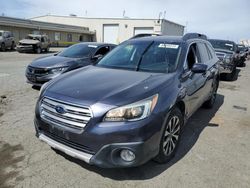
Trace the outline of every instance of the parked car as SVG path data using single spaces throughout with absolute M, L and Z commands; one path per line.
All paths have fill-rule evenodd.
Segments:
M 9 49 L 14 50 L 15 46 L 15 42 L 14 37 L 12 33 L 13 32 L 0 30 L 0 48 L 3 52 L 4 51 L 9 48 Z
M 202 105 L 211 109 L 215 102 L 217 90 L 219 83 L 219 70 L 218 59 L 210 43 L 206 40 L 201 39 L 198 34 L 187 34 L 182 37 L 174 37 L 164 36 L 139 38 L 127 41 L 119 45 L 96 64 L 72 71 L 52 80 L 44 85 L 41 89 L 35 112 L 35 121 L 36 136 L 41 140 L 47 143 L 53 148 L 93 165 L 109 168 L 114 167 L 128 167 L 141 165 L 152 159 L 162 163 L 169 161 L 174 155 L 178 147 L 182 128 L 192 114 Z
M 241 44 L 237 44 L 237 53 L 239 57 L 240 60 L 239 61 L 238 66 L 242 67 L 243 65 L 244 67 L 244 62 L 245 62 L 248 55 L 248 48 Z
M 234 79 L 236 72 L 236 67 L 240 60 L 236 52 L 237 51 L 237 47 L 235 43 L 233 41 L 225 40 L 213 39 L 209 39 L 209 41 L 212 45 L 215 50 L 215 52 L 217 56 L 221 61 L 220 63 L 220 67 L 221 77 L 227 80 L 231 80 L 230 81 Z
M 61 52 L 58 53 L 51 56 L 41 57 L 35 59 L 32 63 L 27 66 L 26 70 L 26 74 L 27 82 L 31 84 L 36 86 L 40 86 L 46 82 L 66 72 L 95 63 L 116 46 L 115 44 L 99 43 L 90 42 L 88 43 L 80 43 L 70 46 L 72 47 L 67 48 Z
M 17 51 L 20 52 L 34 52 L 39 54 L 43 51 L 48 52 L 50 47 L 50 42 L 47 36 L 45 35 L 40 35 L 30 34 L 24 39 L 20 40 L 17 46 Z

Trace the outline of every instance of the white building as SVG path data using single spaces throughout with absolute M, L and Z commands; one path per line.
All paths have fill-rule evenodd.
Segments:
M 48 15 L 44 16 L 40 16 L 31 19 L 33 20 L 61 24 L 65 24 L 83 27 L 88 27 L 90 31 L 95 32 L 95 40 L 98 42 L 108 42 L 117 44 L 122 42 L 128 39 L 137 34 L 144 33 L 153 33 L 167 35 L 177 35 L 181 36 L 184 32 L 184 26 L 164 19 L 142 19 L 120 18 L 92 18 L 72 16 L 63 16 Z

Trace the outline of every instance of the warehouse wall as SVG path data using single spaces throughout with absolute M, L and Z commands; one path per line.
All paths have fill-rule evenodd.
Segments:
M 172 35 L 183 35 L 184 29 L 184 27 L 177 24 L 171 23 L 166 23 L 166 25 L 164 21 L 164 30 L 162 27 L 161 20 L 160 20 L 159 24 L 157 19 L 132 19 L 120 18 L 122 19 L 116 18 L 89 18 L 75 17 L 59 16 L 47 15 L 49 16 L 44 16 L 33 18 L 32 20 L 48 22 L 53 23 L 61 23 L 71 25 L 81 26 L 85 26 L 89 27 L 90 31 L 95 31 L 96 33 L 96 40 L 99 42 L 103 42 L 103 25 L 107 25 L 118 24 L 119 26 L 119 30 L 117 39 L 116 43 L 119 43 L 130 38 L 135 35 L 134 34 L 134 28 L 148 28 L 153 27 L 154 33 L 158 33 L 159 34 L 163 32 L 163 34 Z
M 82 40 L 83 42 L 87 41 L 91 41 L 93 40 L 91 35 L 83 34 L 79 33 L 65 32 L 58 31 L 42 30 L 39 31 L 34 29 L 24 28 L 19 27 L 1 26 L 0 24 L 0 30 L 3 30 L 10 31 L 13 33 L 15 40 L 16 43 L 27 36 L 29 34 L 44 34 L 48 35 L 49 38 L 53 45 L 58 43 L 59 46 L 65 46 L 69 45 L 73 43 L 80 42 L 80 36 L 82 36 Z M 58 41 L 55 40 L 55 33 L 60 33 L 60 40 Z M 71 34 L 72 36 L 72 41 L 68 41 L 68 34 Z

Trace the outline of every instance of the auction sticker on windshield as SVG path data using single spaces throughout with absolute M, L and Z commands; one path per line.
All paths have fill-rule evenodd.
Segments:
M 160 46 L 157 47 L 162 48 L 167 48 L 174 49 L 178 49 L 179 45 L 173 44 L 162 44 L 164 43 L 158 45 Z
M 88 47 L 94 48 L 98 48 L 97 47 L 96 45 L 88 45 Z

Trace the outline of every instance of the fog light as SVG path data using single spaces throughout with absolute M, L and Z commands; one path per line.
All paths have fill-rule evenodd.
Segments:
M 135 158 L 135 154 L 131 151 L 127 149 L 123 149 L 120 154 L 121 158 L 125 161 L 130 162 L 134 160 Z

